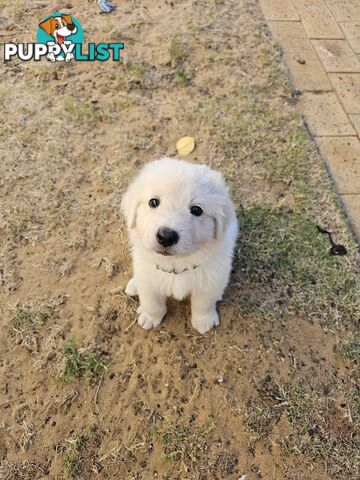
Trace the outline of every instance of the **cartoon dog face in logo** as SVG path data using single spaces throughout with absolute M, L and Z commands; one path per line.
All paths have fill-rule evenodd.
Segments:
M 71 40 L 66 39 L 77 32 L 77 28 L 72 19 L 71 15 L 58 15 L 56 16 L 50 17 L 39 24 L 39 27 L 45 31 L 46 33 L 54 38 L 55 42 L 46 42 L 49 46 L 57 44 L 67 46 L 72 44 Z M 46 56 L 51 62 L 55 62 L 56 60 L 61 61 L 65 60 L 67 62 L 74 58 L 74 54 L 69 52 L 64 55 L 66 56 L 59 55 L 55 56 L 55 53 L 51 52 Z
M 69 15 L 64 15 L 57 17 L 51 17 L 44 21 L 39 25 L 47 34 L 52 36 L 58 44 L 64 43 L 65 39 L 69 36 L 77 32 L 77 28 L 72 21 L 72 17 Z

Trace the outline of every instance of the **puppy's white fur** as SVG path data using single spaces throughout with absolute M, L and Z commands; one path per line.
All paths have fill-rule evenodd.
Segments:
M 219 319 L 215 304 L 221 299 L 230 275 L 234 247 L 237 234 L 237 221 L 235 211 L 225 184 L 221 174 L 204 165 L 198 165 L 169 158 L 162 158 L 146 165 L 131 184 L 122 199 L 122 211 L 126 217 L 132 249 L 133 277 L 128 283 L 126 293 L 131 296 L 138 295 L 140 302 L 138 323 L 145 329 L 154 328 L 161 323 L 166 313 L 166 298 L 171 296 L 179 300 L 191 295 L 192 326 L 202 334 L 219 324 Z M 174 245 L 166 248 L 161 246 L 156 237 L 157 232 L 162 226 L 175 230 L 179 236 L 179 241 Z M 190 208 L 195 205 L 200 206 L 204 213 L 200 216 L 191 215 Z M 160 203 L 157 208 L 151 208 L 148 201 L 153 198 L 159 199 Z

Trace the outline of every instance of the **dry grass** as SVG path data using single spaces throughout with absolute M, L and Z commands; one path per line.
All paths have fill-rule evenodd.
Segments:
M 181 463 L 183 471 L 188 471 L 193 470 L 196 462 L 201 458 L 208 455 L 210 447 L 205 439 L 216 427 L 214 422 L 211 422 L 204 427 L 195 427 L 191 425 L 176 425 L 172 424 L 159 426 L 154 425 L 151 431 L 153 436 L 160 440 L 163 453 L 166 459 Z
M 54 317 L 55 309 L 53 305 L 49 304 L 42 304 L 38 305 L 28 304 L 23 305 L 17 305 L 12 308 L 10 324 L 10 329 L 17 343 L 23 346 L 31 352 L 38 351 L 38 346 L 39 330 L 50 320 Z

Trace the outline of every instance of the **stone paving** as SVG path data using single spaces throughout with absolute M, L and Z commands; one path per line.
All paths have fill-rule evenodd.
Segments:
M 310 131 L 318 145 L 321 153 L 327 164 L 356 236 L 360 243 L 360 61 L 360 0 L 259 0 L 266 20 L 275 39 L 282 48 L 284 61 L 288 68 L 295 88 L 301 92 L 298 103 Z

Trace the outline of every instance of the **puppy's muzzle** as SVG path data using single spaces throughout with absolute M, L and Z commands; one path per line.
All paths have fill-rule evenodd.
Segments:
M 77 27 L 73 24 L 67 24 L 67 26 L 68 30 L 72 31 Z
M 176 244 L 179 240 L 179 236 L 177 232 L 173 230 L 166 227 L 160 227 L 156 235 L 158 243 L 164 247 L 169 247 Z

